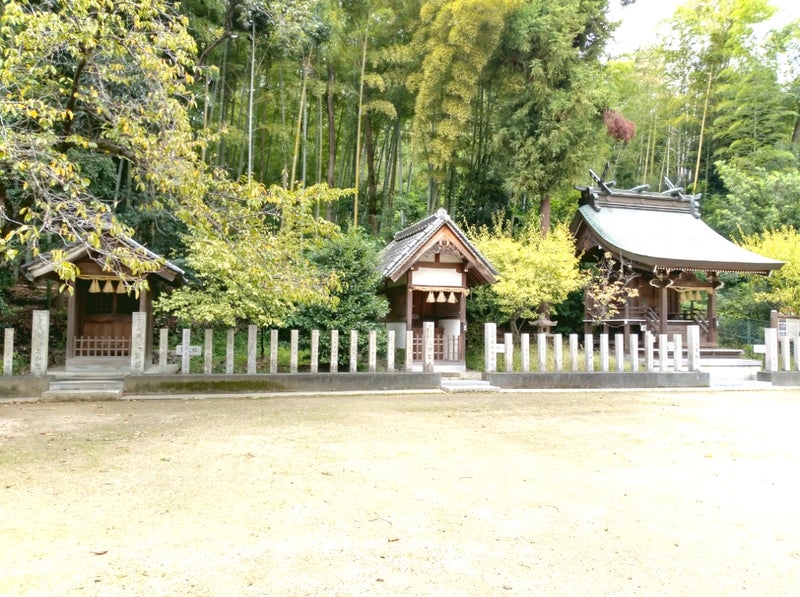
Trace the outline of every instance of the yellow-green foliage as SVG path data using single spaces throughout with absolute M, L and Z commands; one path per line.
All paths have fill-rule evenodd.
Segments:
M 80 163 L 97 155 L 126 161 L 138 192 L 155 200 L 181 198 L 191 194 L 199 177 L 196 165 L 197 136 L 192 131 L 189 112 L 192 107 L 195 45 L 184 18 L 165 0 L 134 0 L 116 3 L 105 0 L 79 0 L 45 3 L 22 0 L 8 0 L 0 12 L 0 89 L 0 185 L 15 192 L 3 206 L 5 235 L 0 242 L 0 257 L 13 260 L 24 246 L 37 256 L 45 239 L 66 244 L 81 243 L 91 249 L 105 271 L 139 274 L 158 269 L 162 265 L 105 239 L 132 233 L 114 220 L 108 203 L 97 195 Z M 51 258 L 56 272 L 68 284 L 75 282 L 76 268 L 57 253 Z
M 585 280 L 579 268 L 579 260 L 575 253 L 573 238 L 565 224 L 558 224 L 544 237 L 535 225 L 529 224 L 516 234 L 512 231 L 510 222 L 495 220 L 493 228 L 482 227 L 470 232 L 478 249 L 499 271 L 499 281 L 491 288 L 496 296 L 497 305 L 501 312 L 509 317 L 514 328 L 517 320 L 537 317 L 540 304 L 553 305 L 564 301 L 569 293 L 580 288 Z
M 291 191 L 278 187 L 266 188 L 249 180 L 239 184 L 218 180 L 219 188 L 210 196 L 216 204 L 202 212 L 199 205 L 194 212 L 183 214 L 190 223 L 191 232 L 187 236 L 187 263 L 200 279 L 197 284 L 185 287 L 161 298 L 156 306 L 160 310 L 172 313 L 187 323 L 221 324 L 232 326 L 242 321 L 265 326 L 281 325 L 299 303 L 326 301 L 330 288 L 336 288 L 336 275 L 321 274 L 308 260 L 309 250 L 337 234 L 338 230 L 329 222 L 313 217 L 313 205 L 319 201 L 331 201 L 346 195 L 349 191 L 329 189 L 322 185 Z M 224 191 L 228 186 L 232 195 L 228 197 Z
M 773 273 L 766 281 L 767 290 L 756 293 L 754 298 L 758 301 L 765 301 L 776 304 L 782 312 L 789 314 L 800 314 L 800 233 L 791 226 L 784 226 L 778 229 L 742 237 L 741 246 L 747 249 L 767 257 L 785 262 L 782 268 Z
M 420 11 L 421 24 L 412 43 L 415 53 L 424 57 L 419 70 L 408 77 L 408 87 L 417 93 L 415 110 L 414 131 L 426 160 L 437 173 L 444 172 L 460 142 L 469 132 L 469 121 L 473 113 L 472 106 L 484 70 L 500 40 L 507 14 L 518 4 L 518 0 L 428 0 L 423 2 Z

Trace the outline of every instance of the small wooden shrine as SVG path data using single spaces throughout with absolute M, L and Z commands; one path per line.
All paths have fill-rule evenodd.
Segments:
M 148 280 L 149 290 L 141 290 L 137 297 L 119 277 L 103 269 L 97 255 L 85 245 L 76 245 L 67 249 L 66 259 L 77 266 L 80 272 L 74 286 L 74 292 L 67 296 L 66 367 L 68 371 L 89 363 L 94 367 L 124 369 L 130 365 L 132 314 L 137 311 L 147 313 L 147 326 L 145 354 L 150 355 L 152 350 L 153 324 L 152 302 L 156 281 L 160 280 L 170 285 L 182 284 L 184 280 L 184 271 L 165 260 L 131 238 L 104 239 L 107 243 L 124 245 L 125 249 L 134 253 L 140 260 L 161 263 L 161 268 L 144 276 Z M 26 275 L 31 279 L 46 278 L 57 279 L 52 261 L 45 258 L 38 258 L 25 266 Z M 133 281 L 135 277 L 131 273 L 127 281 Z
M 434 368 L 440 370 L 450 368 L 457 370 L 464 367 L 466 320 L 466 300 L 471 287 L 496 282 L 497 272 L 453 221 L 444 209 L 439 209 L 436 213 L 396 233 L 381 255 L 381 271 L 384 278 L 383 292 L 389 301 L 390 311 L 385 320 L 387 329 L 395 330 L 398 348 L 414 350 L 414 361 L 422 360 L 422 322 L 435 322 L 434 351 Z M 414 347 L 406 347 L 406 331 L 413 331 Z
M 701 345 L 710 348 L 718 347 L 717 291 L 722 285 L 719 274 L 725 272 L 769 275 L 784 264 L 744 249 L 721 236 L 701 220 L 698 205 L 700 195 L 688 195 L 667 180 L 668 189 L 663 192 L 652 192 L 644 185 L 628 190 L 615 189 L 613 184 L 592 173 L 596 186 L 578 187 L 581 194 L 579 208 L 571 225 L 578 249 L 589 259 L 595 259 L 605 252 L 610 253 L 615 261 L 636 273 L 630 286 L 636 289 L 638 296 L 630 297 L 619 313 L 600 322 L 606 332 L 615 329 L 626 334 L 649 331 L 655 334 L 685 333 L 687 325 L 699 325 L 701 332 Z M 585 322 L 590 328 L 595 322 L 587 316 Z

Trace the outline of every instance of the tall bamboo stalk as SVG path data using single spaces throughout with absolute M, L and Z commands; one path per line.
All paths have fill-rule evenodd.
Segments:
M 301 91 L 300 103 L 295 134 L 295 138 L 290 181 L 289 180 L 290 189 L 294 191 L 297 163 L 298 159 L 302 126 L 305 109 L 305 103 L 308 73 L 310 67 L 311 55 L 310 51 L 303 64 L 302 82 Z
M 700 136 L 698 144 L 697 156 L 693 181 L 692 192 L 696 194 L 702 153 L 704 133 L 706 122 L 709 103 L 710 93 L 712 78 L 712 72 L 709 70 L 704 106 L 701 123 Z
M 360 83 L 358 104 L 357 121 L 356 156 L 355 157 L 355 186 L 353 216 L 353 227 L 358 228 L 359 179 L 360 163 L 361 141 L 361 128 L 363 105 L 364 79 L 365 72 L 369 25 L 369 20 L 367 20 L 362 51 L 362 57 L 360 75 Z

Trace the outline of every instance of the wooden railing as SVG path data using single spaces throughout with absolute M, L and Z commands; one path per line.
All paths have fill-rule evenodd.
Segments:
M 131 337 L 109 337 L 82 336 L 74 338 L 74 357 L 126 357 L 130 356 L 131 342 Z
M 702 333 L 707 336 L 709 332 L 709 324 L 708 319 L 705 314 L 698 310 L 694 309 L 690 313 L 690 319 L 697 324 L 700 328 Z
M 434 361 L 460 361 L 464 359 L 465 350 L 464 335 L 455 336 L 457 335 L 444 336 L 443 334 L 436 334 L 433 341 L 434 357 Z M 413 360 L 423 360 L 423 341 L 422 334 L 415 333 L 413 340 Z
M 646 330 L 654 334 L 658 334 L 659 328 L 660 316 L 651 308 L 645 308 L 643 312 L 643 317 L 645 321 Z

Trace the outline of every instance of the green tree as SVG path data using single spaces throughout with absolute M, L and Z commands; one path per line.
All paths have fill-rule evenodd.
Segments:
M 756 291 L 754 295 L 755 300 L 769 302 L 783 313 L 796 315 L 800 314 L 800 233 L 792 226 L 783 226 L 777 229 L 746 236 L 742 239 L 741 245 L 745 248 L 776 260 L 784 261 L 785 265 L 768 277 L 760 277 L 752 280 Z
M 481 78 L 500 41 L 508 13 L 517 2 L 513 0 L 428 0 L 420 7 L 420 22 L 411 45 L 415 54 L 423 57 L 418 69 L 408 77 L 408 86 L 415 94 L 415 110 L 413 126 L 415 145 L 426 164 L 429 181 L 428 210 L 432 211 L 440 205 L 439 186 L 455 159 L 458 151 L 466 145 Z
M 0 68 L 0 211 L 4 220 L 0 250 L 5 258 L 12 259 L 25 247 L 36 255 L 47 249 L 46 238 L 55 238 L 54 249 L 50 256 L 60 277 L 68 283 L 76 278 L 76 268 L 65 260 L 61 245 L 81 243 L 92 249 L 105 270 L 120 272 L 129 267 L 135 275 L 161 266 L 117 245 L 112 238 L 130 232 L 111 215 L 113 204 L 99 193 L 86 174 L 90 163 L 109 159 L 126 164 L 139 194 L 154 203 L 192 191 L 197 140 L 188 117 L 192 102 L 194 40 L 187 33 L 185 21 L 163 0 L 125 2 L 116 5 L 100 0 L 45 3 L 17 0 L 5 2 L 0 22 L 0 47 L 4 48 Z
M 638 296 L 638 290 L 630 287 L 630 282 L 638 276 L 634 271 L 615 261 L 611 253 L 606 251 L 590 272 L 585 291 L 588 315 L 595 324 L 615 318 L 625 306 L 628 298 Z
M 761 64 L 755 64 L 748 67 L 736 69 L 727 69 L 721 76 L 711 135 L 717 148 L 715 153 L 718 158 L 743 167 L 777 167 L 782 161 L 785 166 L 796 165 L 796 158 L 787 150 L 797 117 L 797 113 L 794 99 L 782 89 L 778 82 L 776 69 Z
M 333 281 L 329 296 L 326 300 L 319 300 L 302 305 L 290 319 L 287 326 L 309 332 L 315 328 L 322 331 L 339 330 L 346 335 L 351 329 L 363 334 L 371 330 L 384 330 L 381 321 L 388 311 L 387 299 L 377 293 L 382 281 L 378 265 L 379 248 L 375 240 L 358 230 L 332 237 L 309 255 L 309 262 Z M 330 339 L 329 334 L 320 334 L 320 350 L 322 356 L 329 355 Z M 343 363 L 348 357 L 349 337 L 345 335 L 339 338 L 342 346 L 340 354 Z M 305 340 L 310 336 L 305 334 Z
M 538 206 L 544 233 L 550 225 L 550 195 L 560 187 L 573 183 L 578 176 L 584 175 L 595 153 L 607 97 L 602 85 L 600 57 L 611 28 L 606 17 L 607 0 L 559 0 L 552 2 L 525 2 L 511 16 L 501 49 L 502 70 L 497 73 L 503 80 L 504 89 L 498 116 L 500 124 L 495 140 L 504 168 L 505 185 L 515 201 L 525 201 Z
M 748 236 L 768 230 L 778 229 L 782 224 L 800 229 L 800 171 L 796 168 L 769 171 L 763 168 L 755 167 L 744 168 L 721 162 L 716 165 L 726 189 L 726 193 L 711 197 L 707 205 L 703 205 L 703 210 L 710 213 L 705 219 L 709 225 L 726 237 L 739 237 L 743 234 Z
M 333 224 L 314 217 L 313 208 L 317 202 L 340 198 L 346 192 L 318 186 L 292 191 L 275 186 L 267 190 L 257 183 L 251 181 L 241 185 L 219 182 L 214 196 L 221 197 L 219 205 L 202 211 L 198 209 L 184 216 L 192 221 L 185 242 L 187 249 L 186 264 L 196 277 L 195 283 L 161 296 L 155 306 L 158 310 L 172 313 L 184 322 L 232 326 L 244 322 L 265 326 L 282 326 L 301 304 L 328 299 L 330 290 L 336 286 L 336 279 L 331 272 L 319 270 L 310 259 L 310 255 L 336 234 Z M 225 188 L 238 199 L 247 192 L 246 201 L 227 201 Z
M 556 224 L 548 235 L 543 235 L 537 225 L 529 223 L 518 233 L 513 233 L 510 221 L 496 219 L 493 228 L 483 227 L 470 230 L 470 236 L 480 251 L 499 271 L 499 281 L 490 287 L 486 287 L 480 291 L 492 297 L 499 311 L 508 318 L 513 333 L 518 334 L 525 320 L 538 317 L 540 304 L 555 305 L 565 300 L 569 293 L 582 287 L 585 281 L 576 256 L 573 238 L 566 224 Z

